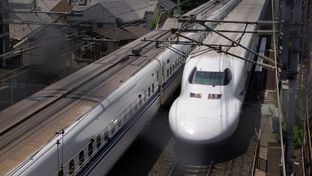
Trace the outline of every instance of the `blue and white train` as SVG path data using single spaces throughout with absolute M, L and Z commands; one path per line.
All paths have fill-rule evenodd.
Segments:
M 119 87 L 101 101 L 98 105 L 68 127 L 60 134 L 55 136 L 51 141 L 9 173 L 9 175 L 105 175 L 132 142 L 146 124 L 158 110 L 160 105 L 167 100 L 180 84 L 181 80 L 184 63 L 186 58 L 192 50 L 192 46 L 186 45 L 170 45 L 184 54 L 183 57 L 170 49 L 166 48 L 143 68 L 134 74 Z M 201 19 L 222 20 L 230 10 L 232 10 L 239 0 L 211 0 L 208 4 L 217 4 L 217 7 L 208 9 L 210 14 L 205 16 L 206 11 L 202 11 L 196 18 Z M 184 35 L 198 41 L 202 41 L 205 37 L 205 33 L 186 33 Z M 194 28 L 200 28 L 197 24 Z

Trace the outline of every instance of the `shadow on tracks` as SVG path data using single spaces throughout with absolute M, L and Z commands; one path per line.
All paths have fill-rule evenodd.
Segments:
M 168 111 L 169 111 L 168 107 L 162 107 L 151 121 L 150 124 L 146 126 L 139 136 L 125 153 L 109 174 L 111 176 L 123 176 L 134 175 L 139 176 L 148 175 L 151 169 L 154 165 L 161 154 L 164 148 L 167 144 L 171 137 L 171 133 L 169 129 L 168 118 Z

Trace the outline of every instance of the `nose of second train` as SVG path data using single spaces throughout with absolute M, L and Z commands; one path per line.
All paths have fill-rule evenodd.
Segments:
M 195 111 L 185 111 L 189 108 L 183 108 L 183 106 L 187 106 L 178 97 L 172 105 L 169 112 L 169 124 L 172 131 L 174 135 L 177 139 L 191 143 L 204 144 L 209 144 L 216 143 L 220 142 L 224 140 L 232 134 L 236 127 L 236 122 L 232 121 L 226 121 L 226 119 L 232 119 L 230 118 L 223 118 L 216 114 L 208 114 L 207 108 L 205 113 L 201 110 L 203 110 L 199 105 L 193 104 L 189 104 L 188 106 L 192 106 L 196 108 L 191 108 Z M 195 112 L 198 111 L 202 111 L 203 112 Z

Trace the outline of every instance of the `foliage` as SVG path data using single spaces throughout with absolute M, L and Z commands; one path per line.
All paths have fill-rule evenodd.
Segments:
M 158 15 L 154 15 L 156 16 L 153 16 L 150 22 L 150 29 L 155 30 L 157 26 L 158 22 L 160 16 Z
M 302 144 L 302 127 L 301 129 L 300 125 L 295 125 L 294 129 L 293 130 L 293 139 L 292 148 L 295 149 L 301 148 Z

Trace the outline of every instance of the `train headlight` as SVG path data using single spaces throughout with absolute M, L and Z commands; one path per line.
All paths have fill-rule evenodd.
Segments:
M 190 96 L 190 97 L 195 98 L 202 98 L 202 94 L 200 93 L 192 93 L 191 91 Z
M 222 95 L 223 94 L 208 94 L 208 99 L 221 99 Z

